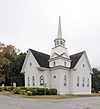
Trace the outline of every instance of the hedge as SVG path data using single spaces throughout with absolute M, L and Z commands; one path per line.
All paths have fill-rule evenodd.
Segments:
M 46 95 L 44 94 L 49 95 L 57 95 L 57 89 L 49 89 L 45 88 L 47 89 L 43 88 L 27 88 L 27 91 L 31 91 L 32 93 L 32 95 Z
M 31 91 L 32 93 L 32 95 L 37 95 L 37 88 L 27 88 L 26 91 Z
M 31 95 L 57 95 L 57 89 L 53 89 L 41 88 L 26 88 L 22 86 L 23 87 L 19 87 L 13 88 L 13 86 L 3 86 L 5 87 L 0 87 L 0 91 L 6 90 L 7 91 L 11 91 L 15 94 L 19 94 L 26 95 L 24 94 Z
M 49 95 L 57 95 L 57 89 L 49 89 Z

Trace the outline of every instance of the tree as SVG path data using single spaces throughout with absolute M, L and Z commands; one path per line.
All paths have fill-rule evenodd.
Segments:
M 24 74 L 19 73 L 21 72 L 21 69 L 26 55 L 26 53 L 20 53 L 14 61 L 12 62 L 11 67 L 11 71 L 10 75 L 11 73 L 10 78 L 10 83 L 13 84 L 11 83 L 16 82 L 18 86 L 19 85 L 24 85 Z
M 25 53 L 20 53 L 19 55 L 19 51 L 21 50 L 15 48 L 13 45 L 6 45 L 2 43 L 0 43 L 0 84 L 5 83 L 7 85 L 11 85 L 13 81 L 14 82 L 15 82 L 19 85 L 23 85 L 23 80 L 24 82 L 23 77 L 24 79 L 23 74 L 20 74 L 21 69 L 24 59 L 26 55 Z
M 9 69 L 10 63 L 10 59 L 9 61 L 8 54 L 10 53 L 8 48 L 10 47 L 8 46 L 7 46 L 4 44 L 0 43 L 0 83 L 5 82 Z
M 92 88 L 94 92 L 96 92 L 100 91 L 100 71 L 96 68 L 91 69 L 93 70 L 92 79 Z

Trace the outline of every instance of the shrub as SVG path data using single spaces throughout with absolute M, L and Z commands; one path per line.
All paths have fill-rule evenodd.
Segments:
M 25 90 L 29 91 L 33 91 L 34 88 L 28 88 Z
M 6 86 L 6 91 L 12 91 L 13 89 L 13 87 L 11 86 Z
M 43 88 L 37 88 L 37 95 L 45 95 L 46 94 L 47 96 L 48 92 L 48 89 L 46 88 L 47 89 Z
M 32 92 L 33 95 L 37 95 L 37 89 L 33 89 Z
M 21 90 L 21 89 L 16 87 L 16 88 L 13 89 L 13 93 L 15 94 L 19 94 Z
M 43 88 L 37 88 L 37 95 L 44 95 L 45 93 L 45 89 Z
M 26 90 L 21 90 L 20 93 L 21 95 L 25 95 L 26 94 Z
M 28 88 L 25 90 L 30 91 L 31 91 L 33 95 L 37 95 L 37 88 Z
M 20 94 L 21 92 L 21 90 L 26 90 L 28 88 L 26 88 L 22 86 L 23 87 L 17 87 L 13 89 L 13 93 L 16 94 Z
M 27 91 L 27 95 L 32 96 L 32 94 L 33 96 L 32 91 Z
M 49 95 L 57 95 L 57 89 L 49 89 Z

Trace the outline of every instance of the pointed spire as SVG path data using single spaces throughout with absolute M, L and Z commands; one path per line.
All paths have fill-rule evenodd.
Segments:
M 62 34 L 61 23 L 61 17 L 59 15 L 59 20 L 58 29 L 57 38 L 62 38 Z

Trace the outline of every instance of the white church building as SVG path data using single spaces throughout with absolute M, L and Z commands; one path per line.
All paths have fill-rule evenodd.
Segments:
M 55 44 L 51 51 L 51 55 L 46 55 L 48 54 L 43 53 L 30 49 L 28 50 L 27 55 L 25 59 L 24 63 L 22 67 L 21 73 L 24 73 L 25 77 L 25 87 L 31 87 L 36 88 L 34 87 L 43 88 L 47 87 L 46 88 L 50 89 L 54 88 L 57 89 L 58 93 L 58 94 L 62 95 L 67 94 L 91 94 L 91 77 L 92 71 L 91 66 L 86 53 L 85 51 L 74 54 L 69 56 L 68 53 L 67 49 L 65 46 L 65 40 L 62 36 L 61 25 L 61 21 L 59 16 L 59 20 L 57 37 L 54 41 L 54 45 Z

